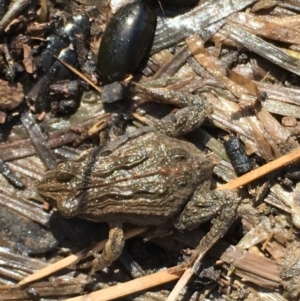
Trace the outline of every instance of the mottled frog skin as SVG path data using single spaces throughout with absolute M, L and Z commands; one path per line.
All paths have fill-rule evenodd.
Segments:
M 196 147 L 190 143 L 155 132 L 146 134 L 131 140 L 107 156 L 101 156 L 98 152 L 102 149 L 93 149 L 77 162 L 73 161 L 62 163 L 54 170 L 48 172 L 43 180 L 38 186 L 38 192 L 47 200 L 58 208 L 60 213 L 67 217 L 76 216 L 95 221 L 130 223 L 137 225 L 159 225 L 171 219 L 180 214 L 186 203 L 190 200 L 197 189 L 210 181 L 213 168 L 212 163 L 206 159 Z

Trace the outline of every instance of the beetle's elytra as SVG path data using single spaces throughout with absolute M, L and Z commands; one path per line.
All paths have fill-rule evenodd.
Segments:
M 108 83 L 124 79 L 126 75 L 134 72 L 144 57 L 152 42 L 156 26 L 156 15 L 154 7 L 149 3 L 144 0 L 137 0 L 139 1 L 132 2 L 120 8 L 110 20 L 103 35 L 99 50 L 97 63 L 100 76 L 100 80 L 104 83 Z

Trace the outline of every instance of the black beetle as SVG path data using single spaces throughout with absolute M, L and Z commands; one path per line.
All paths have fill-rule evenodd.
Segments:
M 225 148 L 228 155 L 230 159 L 235 171 L 237 175 L 241 175 L 246 173 L 250 171 L 251 167 L 249 159 L 240 141 L 237 137 L 233 136 L 227 141 L 225 141 Z
M 97 64 L 101 81 L 104 83 L 109 83 L 122 80 L 125 76 L 134 72 L 144 57 L 150 49 L 156 27 L 156 15 L 154 7 L 150 3 L 143 0 L 137 0 L 121 7 L 110 20 L 103 35 L 98 54 L 98 60 Z

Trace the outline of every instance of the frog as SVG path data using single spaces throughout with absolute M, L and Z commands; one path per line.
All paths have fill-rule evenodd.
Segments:
M 77 160 L 62 162 L 53 170 L 48 171 L 37 187 L 38 193 L 64 216 L 68 218 L 75 217 L 91 220 L 95 222 L 106 222 L 109 226 L 109 237 L 102 253 L 95 258 L 91 273 L 105 268 L 111 265 L 120 255 L 124 246 L 123 224 L 128 224 L 140 226 L 163 227 L 168 224 L 180 231 L 190 230 L 198 227 L 201 223 L 214 219 L 211 229 L 201 241 L 191 257 L 190 261 L 196 261 L 199 252 L 203 256 L 212 245 L 226 233 L 229 227 L 236 217 L 239 200 L 235 192 L 210 190 L 212 176 L 214 165 L 195 145 L 180 137 L 198 127 L 203 123 L 204 119 L 212 113 L 211 105 L 205 98 L 198 95 L 187 97 L 184 93 L 139 87 L 139 91 L 147 94 L 151 99 L 155 96 L 158 101 L 177 103 L 181 108 L 170 113 L 155 124 L 149 125 L 123 135 L 119 137 L 106 146 L 93 148 L 87 151 L 81 156 Z

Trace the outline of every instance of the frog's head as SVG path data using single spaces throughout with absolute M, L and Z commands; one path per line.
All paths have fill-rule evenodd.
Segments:
M 81 193 L 77 186 L 78 184 L 78 170 L 74 170 L 73 165 L 68 164 L 68 162 L 66 162 L 58 165 L 58 166 L 55 170 L 51 170 L 46 173 L 44 177 L 41 181 L 37 186 L 37 190 L 40 195 L 52 206 L 58 208 L 59 212 L 66 217 L 72 217 L 78 215 L 80 208 L 80 203 L 81 197 L 77 194 Z

